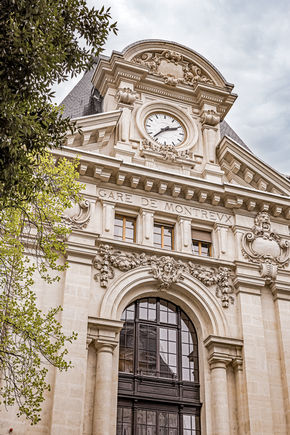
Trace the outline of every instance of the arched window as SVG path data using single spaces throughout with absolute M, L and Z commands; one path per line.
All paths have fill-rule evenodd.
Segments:
M 200 405 L 197 337 L 194 327 L 184 312 L 174 304 L 159 298 L 147 298 L 138 300 L 125 309 L 122 316 L 124 326 L 120 334 L 119 381 L 117 427 L 117 435 L 200 435 Z

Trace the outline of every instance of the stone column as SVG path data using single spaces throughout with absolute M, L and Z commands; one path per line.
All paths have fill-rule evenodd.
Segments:
M 119 342 L 119 333 L 123 325 L 123 322 L 114 320 L 106 319 L 89 318 L 88 334 L 90 337 L 94 337 L 94 342 L 97 354 L 96 373 L 93 418 L 93 430 L 92 435 L 112 435 L 112 424 L 111 420 L 112 414 L 112 409 L 115 409 L 117 405 L 117 386 L 115 392 L 112 385 L 116 385 L 112 382 L 113 376 L 113 354 Z
M 249 422 L 246 418 L 245 405 L 246 407 L 245 401 L 246 397 L 245 390 L 245 383 L 243 373 L 243 362 L 241 358 L 237 358 L 231 363 L 234 369 L 235 379 L 236 394 L 237 412 L 237 417 L 238 435 L 244 435 L 249 434 Z
M 112 388 L 112 372 L 113 352 L 117 344 L 118 343 L 113 343 L 103 342 L 96 340 L 95 344 L 97 352 L 97 363 L 96 374 L 95 395 L 94 407 L 93 426 L 93 435 L 110 435 L 110 424 L 112 400 L 112 396 L 111 392 Z
M 212 435 L 223 435 L 230 434 L 231 430 L 229 408 L 228 385 L 227 374 L 227 366 L 237 359 L 241 359 L 243 341 L 239 339 L 221 337 L 210 335 L 204 342 L 206 348 L 207 348 L 209 356 L 208 360 L 211 372 L 211 398 L 213 413 L 213 420 Z M 236 400 L 236 398 L 232 398 L 232 400 Z
M 211 372 L 212 396 L 212 405 L 214 420 L 213 435 L 221 435 L 230 434 L 229 409 L 228 401 L 227 382 L 227 374 L 226 367 L 229 361 L 224 360 L 221 358 L 212 357 L 209 361 Z

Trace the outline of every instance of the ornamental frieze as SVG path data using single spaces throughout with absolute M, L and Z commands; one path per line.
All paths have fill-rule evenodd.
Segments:
M 277 275 L 278 269 L 286 266 L 289 262 L 289 244 L 287 240 L 283 240 L 276 232 L 272 231 L 271 225 L 270 216 L 267 212 L 259 212 L 254 221 L 255 224 L 251 231 L 244 234 L 242 238 L 242 252 L 244 256 L 252 262 L 259 264 L 261 277 L 265 278 L 267 282 L 271 282 L 275 280 Z
M 198 66 L 191 61 L 186 61 L 180 53 L 170 50 L 166 50 L 162 52 L 145 52 L 136 56 L 131 61 L 140 65 L 146 66 L 151 74 L 162 77 L 165 83 L 171 86 L 175 86 L 180 83 L 192 86 L 194 86 L 198 83 L 204 83 L 213 84 L 213 82 L 205 72 Z
M 234 302 L 233 294 L 232 273 L 230 269 L 226 267 L 208 267 L 197 265 L 192 262 L 187 262 L 180 260 L 176 260 L 170 256 L 164 256 L 148 255 L 144 253 L 130 253 L 116 250 L 111 246 L 107 244 L 101 244 L 93 263 L 94 268 L 98 270 L 94 277 L 99 282 L 101 287 L 107 288 L 110 280 L 114 278 L 116 269 L 122 272 L 126 272 L 144 266 L 150 266 L 150 272 L 159 284 L 159 289 L 166 290 L 173 284 L 184 280 L 185 274 L 188 274 L 214 290 L 216 295 L 221 301 L 223 307 L 227 308 L 229 304 Z
M 146 139 L 143 139 L 140 148 L 141 155 L 146 155 L 146 151 L 153 153 L 158 157 L 164 160 L 173 162 L 177 160 L 189 160 L 190 158 L 188 150 L 177 150 L 175 146 L 170 144 L 162 144 L 154 143 Z

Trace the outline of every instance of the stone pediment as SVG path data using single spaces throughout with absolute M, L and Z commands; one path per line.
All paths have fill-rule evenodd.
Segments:
M 281 195 L 290 196 L 290 183 L 288 179 L 279 173 L 250 152 L 235 142 L 229 137 L 225 136 L 221 141 L 217 148 L 217 156 L 220 167 L 225 173 L 227 179 L 230 183 L 251 188 L 257 190 Z

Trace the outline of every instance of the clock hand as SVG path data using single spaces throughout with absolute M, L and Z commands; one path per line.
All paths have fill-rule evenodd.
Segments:
M 171 131 L 176 130 L 179 128 L 177 127 L 171 127 L 167 126 L 163 128 L 162 127 L 160 131 L 153 136 L 154 137 L 158 136 L 159 134 L 165 131 Z

